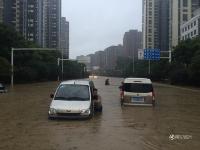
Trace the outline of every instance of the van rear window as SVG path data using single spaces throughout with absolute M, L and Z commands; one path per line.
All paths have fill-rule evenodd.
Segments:
M 148 84 L 134 83 L 125 83 L 124 86 L 124 91 L 127 92 L 142 93 L 146 93 L 153 92 L 153 88 L 152 84 Z

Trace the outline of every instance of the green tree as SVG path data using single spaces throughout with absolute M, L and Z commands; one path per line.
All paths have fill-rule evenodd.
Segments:
M 8 81 L 8 77 L 10 76 L 10 68 L 11 68 L 9 63 L 5 58 L 1 57 L 0 58 L 0 81 L 5 81 L 3 82 Z

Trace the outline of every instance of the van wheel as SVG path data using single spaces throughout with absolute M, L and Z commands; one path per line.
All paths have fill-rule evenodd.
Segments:
M 98 112 L 102 112 L 103 108 L 102 105 L 98 110 Z
M 94 115 L 94 102 L 90 108 L 91 114 L 90 112 L 89 119 L 91 119 Z

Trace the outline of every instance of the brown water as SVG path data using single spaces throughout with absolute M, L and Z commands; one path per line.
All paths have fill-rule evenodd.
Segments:
M 7 94 L 0 94 L 0 149 L 4 150 L 86 150 L 145 150 L 200 150 L 200 91 L 179 88 L 157 84 L 154 85 L 156 95 L 157 105 L 155 108 L 149 107 L 121 107 L 119 100 L 119 92 L 118 87 L 121 81 L 119 78 L 110 78 L 111 86 L 104 86 L 104 82 L 105 78 L 102 77 L 94 80 L 96 86 L 99 90 L 103 103 L 103 113 L 98 113 L 90 120 L 58 120 L 48 121 L 47 116 L 48 108 L 51 101 L 49 97 L 50 93 L 53 93 L 58 84 L 57 82 L 35 84 L 23 85 L 16 85 L 14 89 L 10 90 Z M 176 135 L 176 139 L 172 140 L 168 137 L 172 134 Z M 190 139 L 182 139 L 187 136 Z

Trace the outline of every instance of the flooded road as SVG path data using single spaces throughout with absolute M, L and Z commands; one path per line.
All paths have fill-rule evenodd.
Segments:
M 121 79 L 117 78 L 110 78 L 111 86 L 104 86 L 104 82 L 105 78 L 101 77 L 93 80 L 102 98 L 103 108 L 103 112 L 95 115 L 91 120 L 48 120 L 47 117 L 48 108 L 51 101 L 49 97 L 50 93 L 53 93 L 58 84 L 57 82 L 22 85 L 16 85 L 14 89 L 10 90 L 7 94 L 0 94 L 0 149 L 3 150 L 123 150 L 200 150 L 200 91 L 196 90 L 189 90 L 186 88 L 181 88 L 159 84 L 154 84 L 154 88 L 156 95 L 157 104 L 155 108 L 149 107 L 121 107 L 119 99 L 119 91 L 118 86 L 120 85 Z

